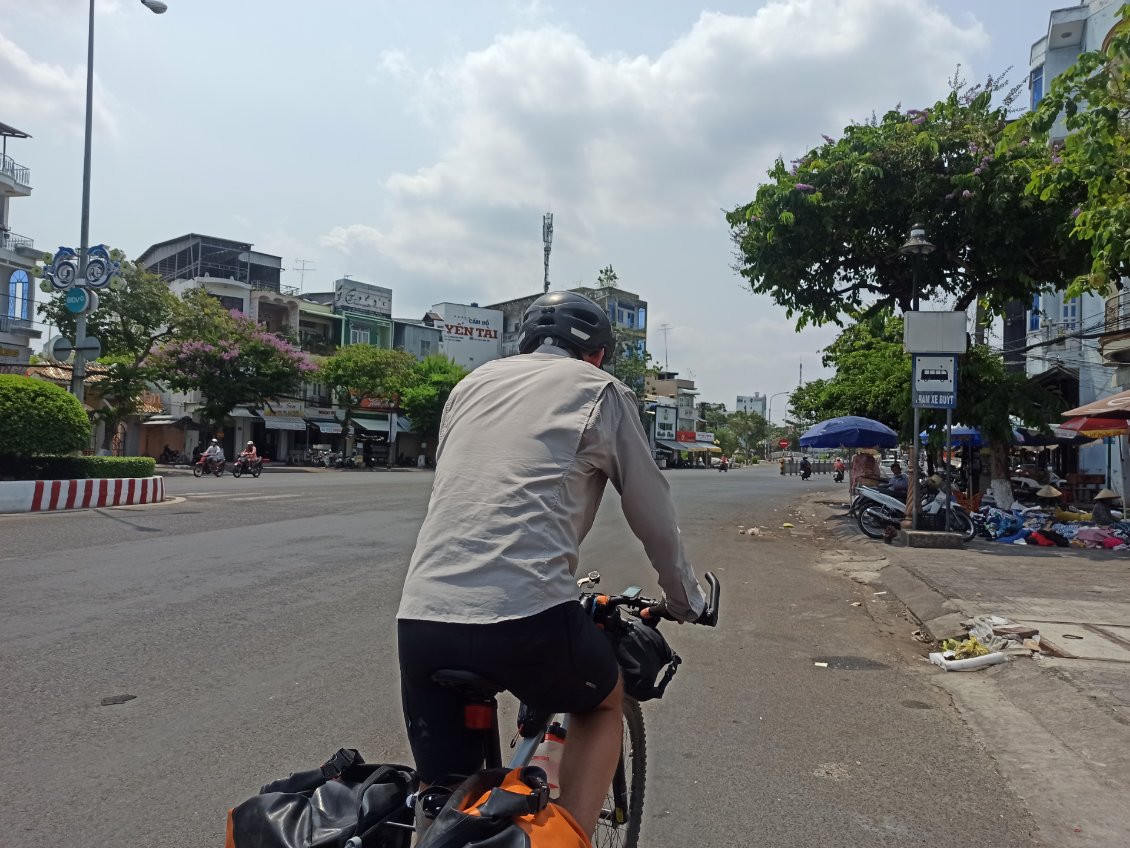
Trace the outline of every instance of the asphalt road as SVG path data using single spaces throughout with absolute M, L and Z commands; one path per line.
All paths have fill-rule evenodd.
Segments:
M 226 808 L 255 792 L 261 783 L 319 763 L 340 746 L 358 747 L 371 762 L 408 760 L 400 719 L 393 618 L 403 575 L 433 478 L 427 473 L 330 472 L 264 475 L 258 480 L 171 478 L 164 505 L 0 519 L 0 847 L 221 846 Z M 872 614 L 871 590 L 815 567 L 816 545 L 781 528 L 790 500 L 819 486 L 757 467 L 724 474 L 711 471 L 669 471 L 689 552 L 698 569 L 714 568 L 723 582 L 722 625 L 715 631 L 686 625 L 665 631 L 685 661 L 663 700 L 646 705 L 649 768 L 643 844 L 650 846 L 925 846 L 945 848 L 1035 845 L 1031 818 L 925 670 L 901 630 Z M 583 551 L 583 567 L 600 570 L 608 587 L 637 583 L 654 590 L 646 559 L 624 523 L 611 490 Z M 762 539 L 737 535 L 737 524 L 769 527 Z M 135 695 L 122 704 L 101 706 L 102 698 Z

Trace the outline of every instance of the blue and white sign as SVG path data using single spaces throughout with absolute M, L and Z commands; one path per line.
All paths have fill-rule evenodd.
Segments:
M 958 357 L 952 354 L 914 354 L 912 359 L 913 365 L 912 388 L 912 406 L 916 408 L 928 408 L 953 409 L 956 405 L 957 369 Z
M 96 293 L 84 287 L 74 287 L 66 290 L 64 297 L 64 302 L 67 310 L 74 314 L 97 311 L 98 305 L 98 297 Z

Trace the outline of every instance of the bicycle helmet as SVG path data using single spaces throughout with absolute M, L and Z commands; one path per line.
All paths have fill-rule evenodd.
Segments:
M 580 354 L 590 354 L 603 349 L 606 361 L 613 355 L 614 339 L 610 319 L 603 309 L 589 298 L 574 292 L 559 291 L 546 293 L 533 302 L 524 314 L 518 337 L 518 349 L 521 354 L 531 353 L 547 339 L 553 339 L 560 346 Z

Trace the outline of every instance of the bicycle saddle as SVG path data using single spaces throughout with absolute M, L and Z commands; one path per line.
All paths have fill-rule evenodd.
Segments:
M 452 689 L 474 698 L 489 700 L 502 691 L 503 687 L 486 678 L 469 671 L 457 669 L 441 669 L 434 672 L 431 676 L 431 680 L 439 685 Z

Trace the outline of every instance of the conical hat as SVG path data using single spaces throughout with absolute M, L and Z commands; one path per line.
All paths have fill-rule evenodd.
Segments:
M 1062 496 L 1062 492 L 1049 484 L 1044 486 L 1036 492 L 1036 496 L 1040 498 L 1058 498 Z
M 1121 496 L 1116 492 L 1107 488 L 1103 488 L 1094 498 L 1094 500 L 1113 499 L 1120 499 Z

